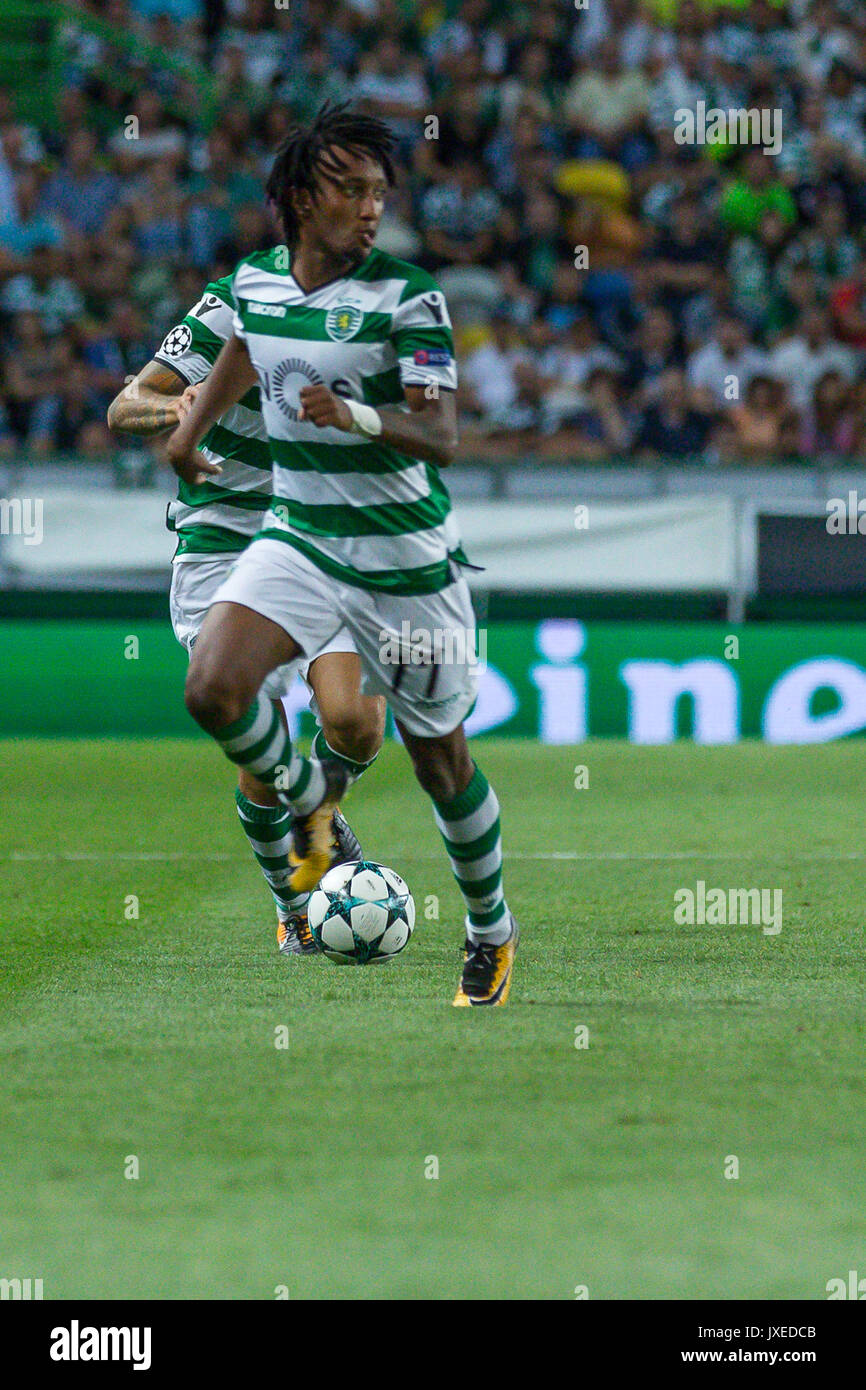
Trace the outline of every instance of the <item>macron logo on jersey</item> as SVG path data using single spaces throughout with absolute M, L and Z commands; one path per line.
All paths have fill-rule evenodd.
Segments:
M 282 305 L 262 303 L 251 301 L 248 304 L 248 311 L 253 314 L 278 318 L 284 318 L 286 314 L 286 308 Z

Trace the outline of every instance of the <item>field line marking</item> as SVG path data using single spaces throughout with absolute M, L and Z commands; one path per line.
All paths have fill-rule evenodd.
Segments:
M 866 859 L 866 851 L 789 853 L 782 851 L 770 851 L 759 853 L 733 851 L 724 853 L 691 850 L 658 853 L 649 852 L 604 851 L 596 852 L 562 851 L 525 853 L 504 851 L 504 860 L 531 862 L 670 862 L 702 860 L 719 862 L 781 860 L 792 863 L 803 862 L 857 862 Z M 242 851 L 232 853 L 175 851 L 97 853 L 60 851 L 53 856 L 56 860 L 69 863 L 95 863 L 132 862 L 141 863 L 236 862 L 250 858 Z M 46 856 L 43 852 L 12 851 L 0 854 L 0 860 L 15 863 L 44 862 Z M 392 858 L 437 861 L 443 857 L 444 851 L 434 852 L 403 849 L 391 851 Z

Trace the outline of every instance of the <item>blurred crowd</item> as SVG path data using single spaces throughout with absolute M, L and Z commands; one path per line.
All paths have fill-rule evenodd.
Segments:
M 56 23 L 56 103 L 46 101 L 44 119 L 22 118 L 20 89 L 0 90 L 0 454 L 109 456 L 118 447 L 104 426 L 107 403 L 212 280 L 269 240 L 262 181 L 289 121 L 311 116 L 324 99 L 352 100 L 389 120 L 399 141 L 400 178 L 380 228 L 380 247 L 434 271 L 447 295 L 457 334 L 464 455 L 737 463 L 866 457 L 866 7 L 861 0 L 591 0 L 585 7 L 552 0 L 77 0 Z M 717 108 L 774 112 L 783 136 L 776 154 L 757 144 L 680 144 L 677 111 Z

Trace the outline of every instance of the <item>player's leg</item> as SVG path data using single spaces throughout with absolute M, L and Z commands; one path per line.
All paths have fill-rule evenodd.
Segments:
M 290 886 L 296 865 L 291 861 L 294 847 L 293 820 L 290 810 L 280 802 L 274 790 L 240 767 L 235 798 L 241 826 L 274 900 L 277 916 L 277 943 L 280 953 L 287 956 L 309 955 L 317 952 L 307 924 L 306 909 L 309 892 L 295 893 Z M 277 701 L 278 714 L 284 719 L 282 705 Z
M 301 672 L 314 695 L 313 707 L 320 726 L 313 742 L 313 755 L 321 759 L 336 758 L 343 763 L 352 781 L 356 780 L 370 767 L 380 751 L 384 735 L 386 704 L 382 697 L 363 695 L 361 689 L 361 662 L 348 634 L 344 631 Z
M 357 780 L 376 757 L 384 734 L 385 701 L 360 695 L 360 663 L 348 634 L 342 629 L 312 662 L 301 667 L 301 674 L 313 694 L 311 704 L 320 726 L 312 748 L 312 760 L 335 759 L 344 766 L 348 784 Z M 278 918 L 277 937 L 279 951 L 285 955 L 308 955 L 316 951 L 305 917 L 308 893 L 293 893 L 290 884 L 294 872 L 295 826 L 290 812 L 281 804 L 273 790 L 241 768 L 239 789 L 236 796 L 239 819 L 275 900 Z M 339 807 L 332 814 L 333 845 L 330 864 L 363 859 L 362 847 Z M 260 691 L 274 699 L 285 724 L 280 696 L 287 693 L 296 678 L 296 663 L 270 673 Z
M 307 759 L 297 752 L 276 706 L 261 689 L 266 677 L 277 668 L 300 660 L 306 650 L 317 651 L 340 625 L 320 575 L 308 584 L 288 547 L 277 541 L 255 540 L 237 561 L 209 610 L 193 650 L 186 686 L 186 707 L 199 724 L 215 738 L 230 759 L 269 788 L 294 815 L 296 844 L 291 860 L 296 865 L 287 885 L 294 895 L 311 890 L 330 864 L 332 843 L 331 820 L 336 803 L 348 780 L 340 765 Z M 304 846 L 298 851 L 299 835 Z
M 319 726 L 313 740 L 311 755 L 314 760 L 339 763 L 345 775 L 347 789 L 363 775 L 377 757 L 383 740 L 386 709 L 384 699 L 362 695 L 360 661 L 350 635 L 344 627 L 322 647 L 312 661 L 301 666 L 300 673 L 311 694 L 310 708 Z M 360 842 L 339 808 L 335 810 L 332 825 L 335 846 L 333 864 L 364 858 Z
M 417 780 L 433 801 L 434 816 L 466 907 L 466 940 L 462 979 L 453 1003 L 458 1006 L 505 1004 L 510 991 L 514 956 L 518 939 L 518 928 L 505 899 L 502 880 L 502 847 L 499 804 L 495 792 L 471 756 L 462 724 L 444 737 L 417 737 L 397 718 L 398 727 L 413 764 Z
M 298 899 L 294 894 L 287 900 L 287 883 L 294 869 L 289 857 L 292 847 L 292 819 L 290 811 L 281 803 L 272 789 L 241 767 L 235 797 L 238 815 L 249 844 L 275 900 L 278 917 L 278 946 L 283 953 L 300 954 L 315 950 L 307 928 L 305 945 L 305 914 L 301 923 L 295 920 Z M 214 596 L 224 581 L 235 556 L 186 556 L 173 564 L 170 610 L 173 629 L 180 643 L 191 653 Z M 306 902 L 306 894 L 299 899 L 302 909 Z
M 350 783 L 357 780 L 377 756 L 384 732 L 385 700 L 361 695 L 360 687 L 360 661 L 345 631 L 327 644 L 322 653 L 300 671 L 313 693 L 313 709 L 321 725 L 314 740 L 312 759 L 335 759 L 342 763 Z M 279 950 L 284 955 L 305 955 L 317 952 L 305 918 L 308 893 L 293 893 L 289 885 L 295 866 L 292 860 L 294 826 L 292 816 L 269 787 L 241 769 L 236 801 L 241 824 L 275 900 L 278 915 L 277 938 Z M 338 807 L 332 816 L 333 845 L 331 864 L 364 858 L 360 842 Z M 279 695 L 286 692 L 295 676 L 295 666 L 289 666 L 284 679 L 279 668 L 267 678 L 262 691 L 274 697 L 285 723 Z
M 394 714 L 418 780 L 433 802 L 434 816 L 445 843 L 454 875 L 466 905 L 466 941 L 463 978 L 454 1001 L 457 1006 L 504 1004 L 509 995 L 518 932 L 502 889 L 502 852 L 499 806 L 495 793 L 470 756 L 462 723 L 474 703 L 478 678 L 471 599 L 465 580 L 459 578 L 440 593 L 415 596 L 384 595 L 339 586 L 339 603 L 361 657 L 368 689 L 382 691 Z M 402 632 L 411 633 L 411 650 L 404 650 Z

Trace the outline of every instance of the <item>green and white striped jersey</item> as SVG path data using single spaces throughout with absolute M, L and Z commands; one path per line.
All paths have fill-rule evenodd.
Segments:
M 253 388 L 207 432 L 200 446 L 205 458 L 223 467 L 218 479 L 193 486 L 180 480 L 177 497 L 168 508 L 168 525 L 179 536 L 175 560 L 194 559 L 202 555 L 232 554 L 243 550 L 259 529 L 271 498 L 272 466 L 257 388 Z M 225 341 L 233 335 L 234 306 L 230 290 L 230 276 L 208 284 L 202 297 L 178 325 L 170 329 L 154 358 L 170 367 L 190 385 L 207 378 Z
M 306 385 L 324 383 L 337 395 L 370 405 L 405 404 L 403 386 L 414 385 L 454 390 L 457 380 L 452 333 L 445 297 L 427 272 L 375 249 L 355 271 L 306 294 L 293 278 L 285 247 L 251 255 L 239 264 L 232 278 L 236 334 L 245 340 L 261 386 L 261 406 L 274 465 L 272 503 L 260 534 L 291 544 L 331 576 L 363 588 L 401 594 L 435 593 L 454 579 L 453 559 L 465 563 L 450 499 L 436 468 L 375 440 L 299 420 L 299 392 Z

